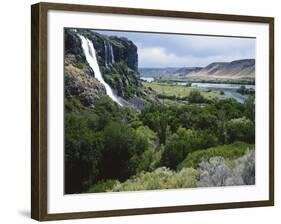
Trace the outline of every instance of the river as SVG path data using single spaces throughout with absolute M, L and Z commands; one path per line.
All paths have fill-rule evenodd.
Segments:
M 222 83 L 210 83 L 206 82 L 202 83 L 196 82 L 192 82 L 190 87 L 199 88 L 213 90 L 223 90 L 224 94 L 225 95 L 219 95 L 218 97 L 222 98 L 226 96 L 231 97 L 238 101 L 238 102 L 243 103 L 247 96 L 239 93 L 237 91 L 241 86 L 245 86 L 245 88 L 250 89 L 255 89 L 255 85 L 238 84 Z M 141 79 L 146 81 L 149 82 L 153 82 L 155 78 L 151 77 L 141 77 Z M 174 81 L 173 84 L 184 86 L 188 84 L 188 82 L 180 82 Z

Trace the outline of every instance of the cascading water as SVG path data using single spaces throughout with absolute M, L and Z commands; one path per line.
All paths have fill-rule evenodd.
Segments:
M 96 52 L 92 42 L 83 36 L 81 35 L 79 35 L 80 38 L 82 42 L 82 48 L 85 55 L 86 59 L 90 66 L 93 70 L 95 74 L 95 78 L 103 84 L 106 90 L 106 94 L 114 101 L 120 105 L 122 106 L 121 102 L 119 101 L 117 97 L 114 93 L 110 86 L 105 82 L 100 71 L 100 70 L 96 56 Z
M 105 57 L 105 66 L 107 67 L 112 66 L 115 62 L 114 56 L 113 49 L 112 45 L 108 42 L 104 41 Z
M 111 63 L 114 64 L 115 62 L 113 51 L 113 49 L 112 45 L 110 45 L 110 49 L 111 59 Z
M 105 66 L 108 67 L 108 52 L 107 54 L 108 51 L 106 42 L 104 41 L 105 55 Z

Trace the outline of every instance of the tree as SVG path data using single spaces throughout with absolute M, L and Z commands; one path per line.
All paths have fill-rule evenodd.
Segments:
M 244 108 L 243 104 L 240 103 L 235 100 L 236 99 L 230 98 L 225 98 L 227 99 L 214 100 L 214 102 L 210 105 L 208 109 L 214 111 L 212 112 L 220 111 L 224 111 L 225 115 L 225 119 L 228 120 L 230 119 L 242 117 L 244 113 Z
M 253 96 L 248 96 L 244 102 L 245 113 L 247 118 L 251 120 L 251 121 L 255 123 L 255 97 Z
M 136 140 L 135 144 L 136 148 L 136 153 L 138 156 L 142 154 L 145 151 L 150 148 L 154 148 L 154 145 L 155 133 L 150 129 L 146 126 L 140 126 L 135 130 L 136 136 Z
M 217 126 L 217 117 L 214 115 L 208 112 L 208 111 L 203 110 L 198 113 L 198 114 L 191 117 L 191 124 L 194 129 L 200 129 L 204 130 L 208 129 L 215 132 L 216 131 L 218 127 Z
M 169 128 L 168 121 L 168 109 L 163 105 L 156 105 L 158 106 L 153 105 L 145 109 L 141 112 L 140 118 L 145 125 L 146 125 L 152 130 L 157 133 L 157 135 L 159 139 L 160 144 L 165 144 Z
M 157 131 L 159 139 L 160 144 L 164 144 L 166 143 L 166 139 L 168 130 L 168 121 L 166 113 L 166 112 L 162 106 L 162 110 L 160 110 L 160 114 L 159 114 L 157 122 L 158 122 L 158 123 L 157 127 L 158 125 Z
M 136 138 L 135 132 L 130 128 L 129 128 L 124 124 L 116 122 L 110 122 L 105 128 L 103 133 L 104 143 L 104 147 L 102 152 L 102 156 L 101 160 L 99 164 L 100 176 L 101 179 L 115 179 L 124 180 L 126 179 L 135 172 L 134 167 L 131 160 L 136 150 L 135 146 Z
M 198 143 L 197 141 L 198 141 L 197 133 L 191 130 L 188 130 L 180 127 L 177 131 L 177 132 L 173 134 L 169 140 L 169 141 L 166 146 L 161 159 L 161 162 L 163 165 L 172 169 L 176 169 L 176 167 L 179 163 L 183 161 L 187 155 L 189 153 L 195 148 Z
M 241 117 L 243 118 L 238 118 L 229 120 L 226 124 L 227 136 L 227 143 L 231 143 L 235 141 L 243 141 L 249 143 L 254 143 L 255 141 L 255 126 L 253 122 L 247 118 L 245 117 Z
M 225 112 L 223 110 L 219 110 L 217 113 L 217 117 L 218 121 L 217 125 L 218 129 L 217 130 L 219 141 L 223 144 L 225 144 L 227 141 L 227 136 L 226 125 L 226 121 Z
M 102 138 L 99 132 L 95 133 L 89 128 L 87 116 L 72 113 L 66 115 L 65 120 L 65 186 L 65 193 L 79 193 L 85 191 L 91 183 L 95 181 L 97 177 L 98 173 L 97 167 L 100 157 L 100 152 L 102 148 Z
M 206 101 L 206 100 L 198 90 L 195 89 L 191 91 L 188 97 L 189 104 L 190 103 L 205 103 Z
M 240 86 L 240 88 L 236 91 L 239 93 L 243 95 L 245 95 L 247 91 L 246 87 L 244 85 Z

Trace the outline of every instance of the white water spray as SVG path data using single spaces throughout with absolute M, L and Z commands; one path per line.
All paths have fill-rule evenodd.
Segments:
M 114 64 L 115 62 L 113 51 L 113 49 L 112 45 L 110 45 L 110 49 L 111 59 L 111 63 Z
M 95 78 L 103 84 L 106 90 L 106 94 L 114 101 L 120 105 L 122 106 L 121 102 L 119 101 L 117 97 L 114 93 L 110 86 L 105 82 L 100 71 L 100 70 L 96 56 L 96 52 L 92 42 L 88 39 L 81 35 L 79 35 L 80 38 L 82 42 L 82 46 L 86 59 L 90 66 L 93 70 L 95 74 Z
M 104 42 L 105 58 L 105 65 L 107 68 L 113 65 L 115 62 L 114 54 L 112 45 L 109 42 L 105 41 Z

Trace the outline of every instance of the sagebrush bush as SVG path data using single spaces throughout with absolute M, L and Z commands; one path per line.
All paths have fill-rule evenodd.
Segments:
M 161 167 L 151 172 L 142 172 L 126 181 L 123 183 L 117 182 L 110 191 L 127 191 L 148 190 L 163 189 L 184 188 L 197 187 L 197 180 L 196 180 L 198 173 L 195 169 L 191 168 L 185 168 L 178 172 L 173 171 L 165 167 Z
M 231 161 L 226 160 L 222 157 L 213 157 L 208 160 L 204 160 L 200 162 L 198 170 L 199 172 L 199 179 L 198 186 L 203 187 L 226 186 L 249 185 L 255 184 L 255 150 L 248 150 L 245 155 L 235 160 Z
M 111 189 L 117 181 L 115 180 L 114 180 L 108 179 L 110 180 L 100 181 L 93 185 L 89 187 L 90 188 L 86 191 L 89 193 L 106 192 L 106 191 Z
M 241 177 L 243 180 L 244 184 L 248 185 L 252 185 L 255 184 L 255 150 L 249 150 L 244 156 L 239 158 L 236 160 L 235 161 L 235 165 L 234 174 L 237 176 L 241 176 Z

